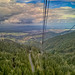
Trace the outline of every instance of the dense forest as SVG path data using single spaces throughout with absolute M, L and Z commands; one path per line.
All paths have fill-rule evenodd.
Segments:
M 54 52 L 61 52 L 61 53 L 74 52 L 75 50 L 75 31 L 73 32 L 62 35 L 57 36 L 53 38 L 47 40 L 44 45 L 45 46 L 45 50 L 47 50 L 51 52 L 51 51 Z
M 1 41 L 0 42 L 0 75 L 32 75 L 32 74 L 29 61 L 28 58 L 28 53 L 26 49 L 28 48 L 23 45 L 21 45 L 10 40 L 3 40 Z
M 70 33 L 62 35 L 57 36 L 49 39 L 45 41 L 44 47 L 44 51 L 45 52 L 41 53 L 41 49 L 40 48 L 36 46 L 30 45 L 27 44 L 27 45 L 17 43 L 10 40 L 4 39 L 6 40 L 1 40 L 0 43 L 0 75 L 75 75 L 75 32 L 71 32 L 73 33 Z M 32 72 L 31 65 L 29 61 L 28 55 L 31 54 L 32 61 L 34 66 L 35 72 Z

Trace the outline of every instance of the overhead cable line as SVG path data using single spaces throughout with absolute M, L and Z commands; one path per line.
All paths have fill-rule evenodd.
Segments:
M 70 32 L 75 26 L 75 25 L 74 25 L 67 31 Z
M 49 5 L 49 1 L 48 0 L 44 0 L 43 13 L 43 27 L 42 40 L 42 52 L 44 52 L 44 48 L 45 38 L 45 34 L 47 22 L 48 16 Z M 45 64 L 46 60 L 46 57 L 44 55 L 44 71 L 46 68 L 46 62 Z M 44 74 L 46 75 L 46 73 Z
M 43 48 L 45 36 L 46 27 L 47 23 L 48 15 L 49 8 L 50 0 L 44 0 L 43 13 L 43 27 L 42 40 L 42 50 L 45 50 Z
M 66 33 L 60 35 L 63 35 L 69 33 L 75 26 L 74 24 L 70 29 L 66 31 Z
M 50 1 L 51 0 L 48 0 L 47 5 L 47 12 L 46 23 L 45 29 L 46 31 L 47 22 L 49 14 L 47 13 L 49 13 Z
M 46 18 L 46 12 L 47 4 L 47 0 L 44 0 L 43 12 L 43 27 L 42 38 L 42 46 L 44 42 L 44 38 L 45 30 Z

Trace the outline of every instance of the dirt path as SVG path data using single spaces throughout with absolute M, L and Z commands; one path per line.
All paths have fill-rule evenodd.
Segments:
M 31 65 L 32 72 L 36 71 L 34 69 L 33 61 L 32 63 L 31 53 L 29 53 L 29 61 Z

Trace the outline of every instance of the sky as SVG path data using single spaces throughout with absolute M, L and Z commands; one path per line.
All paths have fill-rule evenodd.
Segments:
M 0 26 L 9 26 L 7 25 L 12 26 L 12 25 L 14 26 L 19 25 L 17 26 L 22 25 L 42 25 L 43 23 L 43 8 L 44 0 L 0 0 Z M 51 0 L 50 2 L 49 13 L 48 22 L 48 26 L 63 26 L 61 25 L 66 26 L 73 26 L 75 23 L 75 0 Z

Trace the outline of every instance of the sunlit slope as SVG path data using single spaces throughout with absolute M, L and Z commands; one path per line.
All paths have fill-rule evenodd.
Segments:
M 45 42 L 45 49 L 53 52 L 57 51 L 58 52 L 66 53 L 67 51 L 70 52 L 74 52 L 75 50 L 75 30 L 74 32 L 68 33 L 63 35 L 57 36 L 53 38 L 49 39 Z

